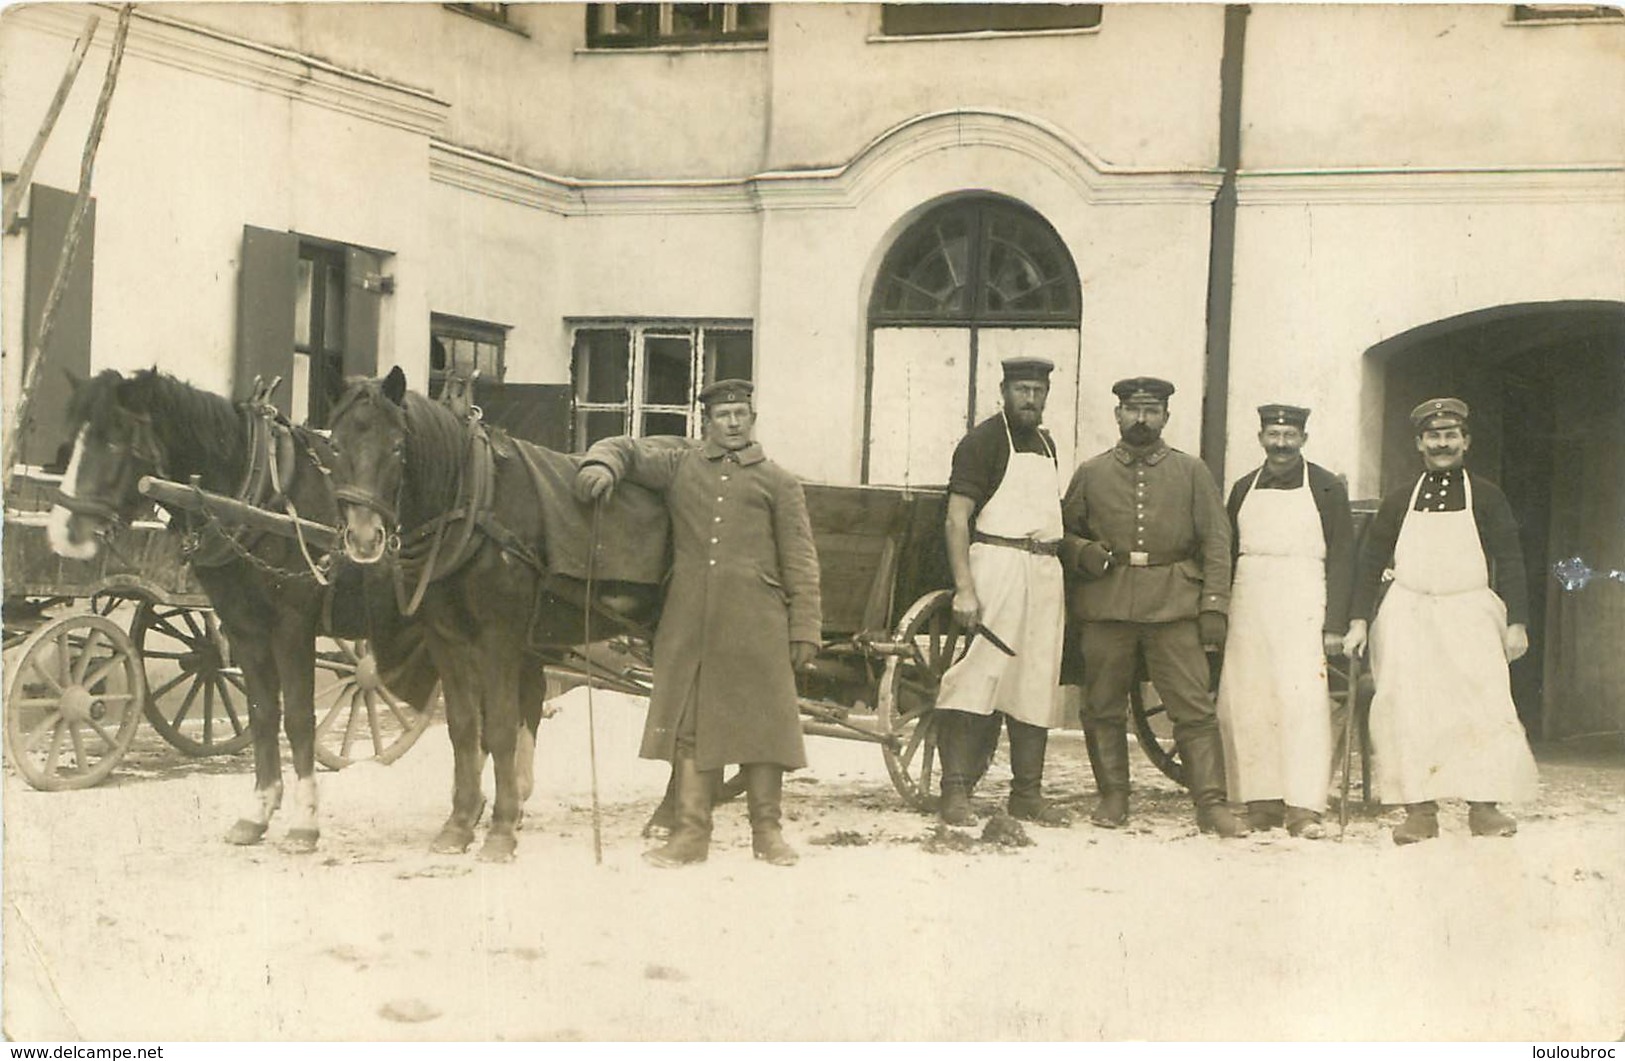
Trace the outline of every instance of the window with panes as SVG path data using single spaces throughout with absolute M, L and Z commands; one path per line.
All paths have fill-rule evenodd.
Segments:
M 587 5 L 587 46 L 592 49 L 696 45 L 718 43 L 765 41 L 768 35 L 768 5 L 763 3 L 690 4 L 686 3 L 609 3 Z
M 753 379 L 753 333 L 748 321 L 636 321 L 578 322 L 573 329 L 573 443 L 578 452 L 604 437 L 665 435 L 700 436 L 699 390 L 718 379 Z
M 429 395 L 437 399 L 443 391 L 446 379 L 453 375 L 472 377 L 483 383 L 502 384 L 505 371 L 504 353 L 507 328 L 501 325 L 443 314 L 431 314 Z
M 345 256 L 341 248 L 301 240 L 296 268 L 293 375 L 293 414 L 295 421 L 325 425 L 330 395 L 342 389 L 344 373 L 345 307 L 346 281 Z

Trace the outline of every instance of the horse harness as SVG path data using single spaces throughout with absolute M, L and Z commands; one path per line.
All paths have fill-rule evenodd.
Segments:
M 288 493 L 297 470 L 297 446 L 293 430 L 270 400 L 270 394 L 280 382 L 280 377 L 267 382 L 256 378 L 254 390 L 246 405 L 248 411 L 247 468 L 233 500 L 269 511 L 283 511 L 297 519 L 300 514 Z M 255 560 L 250 551 L 266 532 L 251 532 L 241 527 L 228 527 L 200 507 L 204 521 L 195 525 L 191 512 L 186 514 L 181 553 L 193 567 L 219 567 L 240 558 Z M 323 577 L 302 537 L 299 543 L 312 573 L 321 581 Z

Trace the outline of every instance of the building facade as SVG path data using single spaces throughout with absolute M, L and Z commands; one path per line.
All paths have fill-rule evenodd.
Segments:
M 1625 21 L 1606 9 L 1491 6 L 952 5 L 730 4 L 154 4 L 137 10 L 94 176 L 95 214 L 47 361 L 85 370 L 156 365 L 218 392 L 242 394 L 256 374 L 286 377 L 279 399 L 295 418 L 321 420 L 329 380 L 400 364 L 419 388 L 458 365 L 482 370 L 481 402 L 518 432 L 569 449 L 610 433 L 694 433 L 698 388 L 720 374 L 755 378 L 765 446 L 802 477 L 839 483 L 942 484 L 957 435 L 995 408 L 998 359 L 1034 351 L 1058 362 L 1047 418 L 1069 465 L 1113 441 L 1109 382 L 1127 374 L 1160 374 L 1176 383 L 1169 437 L 1229 479 L 1256 463 L 1253 406 L 1276 399 L 1312 406 L 1310 456 L 1348 476 L 1353 497 L 1373 500 L 1415 467 L 1403 410 L 1440 391 L 1461 392 L 1476 408 L 1473 466 L 1508 485 L 1537 578 L 1536 660 L 1520 665 L 1520 706 L 1535 732 L 1554 736 L 1621 729 L 1625 587 L 1605 582 L 1568 594 L 1542 574 L 1557 557 L 1580 554 L 1594 569 L 1625 567 Z M 24 224 L 4 238 L 3 333 L 8 411 L 54 264 L 111 35 L 113 8 L 51 4 L 8 9 L 0 19 L 0 160 L 10 188 L 87 17 L 103 16 L 88 59 L 30 181 Z M 55 454 L 62 389 L 44 386 L 26 455 L 38 464 Z

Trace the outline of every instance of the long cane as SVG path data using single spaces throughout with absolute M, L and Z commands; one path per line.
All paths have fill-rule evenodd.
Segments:
M 1345 716 L 1343 726 L 1343 765 L 1340 789 L 1339 822 L 1339 842 L 1343 839 L 1349 819 L 1349 803 L 1353 752 L 1352 741 L 1354 730 L 1354 719 L 1358 704 L 1360 669 L 1360 656 L 1351 653 L 1348 657 L 1348 665 Z
M 593 839 L 595 864 L 602 865 L 602 831 L 596 755 L 596 728 L 594 698 L 594 679 L 589 656 L 586 672 L 587 701 L 589 724 L 589 750 Z M 596 558 L 599 540 L 599 520 L 602 508 L 602 499 L 596 499 L 593 503 L 589 552 L 586 581 L 586 601 L 584 611 L 584 642 L 589 652 L 592 644 L 592 620 Z

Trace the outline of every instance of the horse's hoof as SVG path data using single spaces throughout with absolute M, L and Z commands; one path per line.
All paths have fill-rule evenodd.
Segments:
M 430 849 L 432 853 L 446 855 L 459 855 L 465 853 L 473 841 L 473 829 L 462 829 L 448 826 L 441 831 L 431 844 Z
M 287 852 L 293 854 L 305 854 L 314 853 L 317 849 L 319 837 L 319 830 L 314 828 L 291 828 L 288 832 L 284 846 Z
M 245 819 L 240 819 L 231 826 L 224 838 L 227 843 L 239 846 L 247 846 L 259 843 L 264 837 L 268 829 L 268 824 L 255 822 Z
M 516 838 L 511 835 L 494 833 L 489 835 L 477 855 L 478 860 L 483 862 L 502 863 L 514 861 L 517 844 Z

